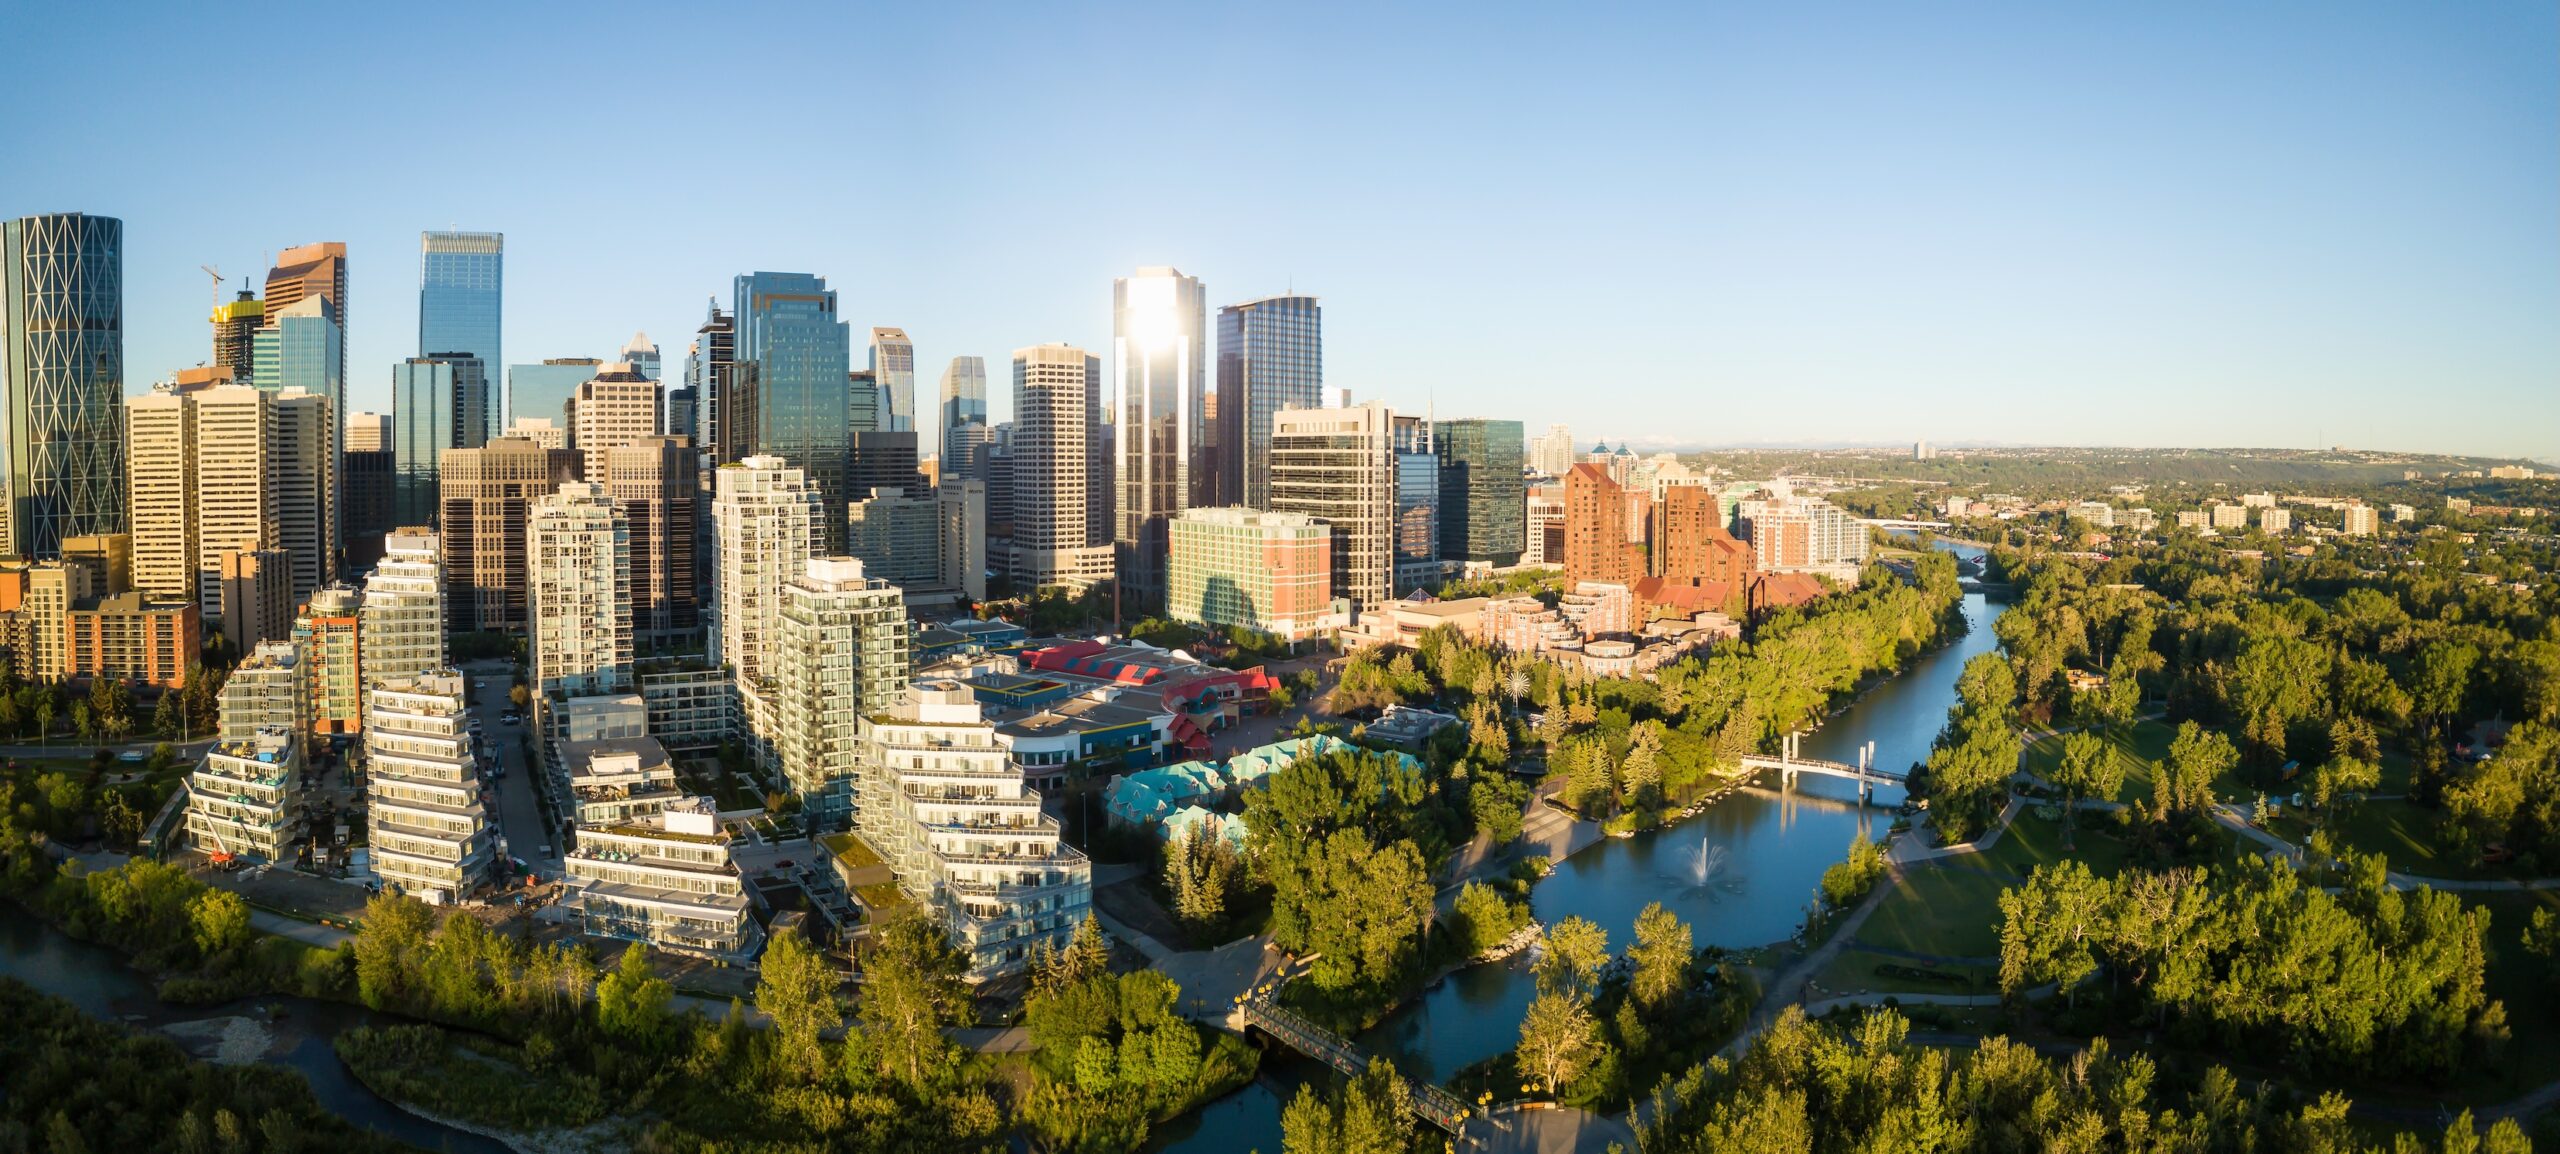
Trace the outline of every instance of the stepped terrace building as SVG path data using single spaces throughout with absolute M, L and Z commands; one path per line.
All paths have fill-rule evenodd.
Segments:
M 293 729 L 272 725 L 247 738 L 219 742 L 189 777 L 185 826 L 190 844 L 220 862 L 245 857 L 271 862 L 290 862 L 304 834 L 305 818 L 301 785 L 301 745 Z
M 466 897 L 478 884 L 493 859 L 493 839 L 478 777 L 472 738 L 466 730 L 466 679 L 453 671 L 440 671 L 384 682 L 370 691 L 365 744 L 368 767 L 369 838 L 375 869 L 384 881 L 434 905 Z
M 725 960 L 743 960 L 754 955 L 762 944 L 762 931 L 751 915 L 751 903 L 731 856 L 731 841 L 721 828 L 710 798 L 677 798 L 645 816 L 579 827 L 567 865 L 570 907 L 581 915 L 583 931 L 590 935 L 645 942 L 656 948 Z
M 863 718 L 858 831 L 892 868 L 902 891 L 942 913 L 956 945 L 969 956 L 969 978 L 981 980 L 1022 970 L 1038 942 L 1063 945 L 1090 908 L 1091 866 L 1084 854 L 1061 841 L 1059 822 L 1048 816 L 967 686 L 955 680 L 935 679 L 911 686 L 902 700 Z
M 675 768 L 665 749 L 655 739 L 643 737 L 560 743 L 559 758 L 567 766 L 571 792 L 576 804 L 574 819 L 581 827 L 631 821 L 652 814 L 685 796 L 678 789 Z

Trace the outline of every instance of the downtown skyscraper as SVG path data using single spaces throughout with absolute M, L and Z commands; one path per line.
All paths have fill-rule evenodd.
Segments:
M 503 235 L 495 232 L 426 231 L 421 234 L 418 357 L 460 354 L 477 357 L 486 377 L 494 378 L 504 364 L 500 348 L 503 274 Z M 498 435 L 501 415 L 494 403 L 483 406 L 480 434 L 470 445 Z
M 1171 519 L 1215 491 L 1214 480 L 1193 465 L 1208 442 L 1204 408 L 1206 400 L 1205 290 L 1199 281 L 1168 266 L 1150 266 L 1114 282 L 1114 327 L 1111 388 L 1105 403 L 1111 439 L 1116 570 L 1120 583 L 1143 599 L 1163 594 L 1168 528 Z
M 32 561 L 58 558 L 65 537 L 122 532 L 126 522 L 126 473 L 122 429 L 123 359 L 121 222 L 114 218 L 64 212 L 0 222 L 0 389 L 0 417 L 7 425 L 0 457 L 0 555 Z
M 1279 296 L 1223 307 L 1219 310 L 1216 387 L 1219 502 L 1261 509 L 1276 508 L 1270 502 L 1271 441 L 1274 415 L 1280 411 L 1324 408 L 1320 306 L 1313 296 Z
M 735 278 L 736 388 L 752 397 L 755 427 L 750 449 L 754 454 L 781 457 L 804 474 L 821 499 L 826 548 L 840 550 L 844 539 L 844 514 L 850 498 L 846 473 L 850 442 L 848 390 L 850 328 L 837 316 L 837 296 L 819 275 L 759 272 Z
M 986 426 L 987 419 L 985 360 L 975 356 L 954 356 L 942 376 L 939 389 L 942 473 L 946 476 L 978 477 L 977 461 L 989 437 L 963 431 L 968 425 Z
M 1080 590 L 1112 577 L 1113 563 L 1110 472 L 1104 465 L 1108 431 L 1099 420 L 1100 361 L 1080 348 L 1052 343 L 1018 350 L 1013 355 L 1015 430 L 1010 458 L 1010 570 L 1018 584 L 1030 587 L 1062 586 Z
M 348 330 L 350 311 L 349 305 L 347 247 L 343 242 L 320 242 L 287 248 L 278 255 L 266 278 L 260 331 L 275 329 L 291 306 L 315 297 L 325 302 L 325 315 L 338 326 L 341 337 L 336 379 L 347 380 L 344 335 Z M 277 388 L 274 383 L 261 381 L 260 387 Z M 343 398 L 333 397 L 332 401 L 342 403 Z M 298 315 L 311 315 L 307 309 Z
M 874 429 L 892 432 L 915 432 L 914 347 L 902 329 L 877 326 L 870 331 L 869 368 L 880 395 L 879 418 Z

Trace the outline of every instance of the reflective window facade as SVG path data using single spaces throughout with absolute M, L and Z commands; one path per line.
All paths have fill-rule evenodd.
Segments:
M 1321 311 L 1316 297 L 1284 296 L 1223 307 L 1218 316 L 1217 402 L 1217 441 L 1223 474 L 1219 482 L 1220 501 L 1270 509 L 1270 460 L 1273 414 L 1283 410 L 1323 408 Z
M 565 405 L 579 385 L 594 378 L 602 367 L 601 362 L 592 358 L 548 359 L 540 364 L 509 365 L 506 370 L 507 406 L 510 421 L 523 417 L 548 418 L 566 429 Z
M 1441 553 L 1444 561 L 1485 563 L 1499 568 L 1517 563 L 1525 545 L 1524 425 L 1518 421 L 1463 419 L 1436 423 L 1433 431 L 1440 464 Z
M 6 501 L 0 501 L 0 551 L 19 559 L 59 558 L 63 537 L 124 531 L 126 514 L 124 441 L 122 436 L 121 221 L 71 212 L 0 221 L 0 385 L 8 432 L 0 474 Z
M 489 368 L 504 364 L 500 345 L 503 245 L 502 234 L 485 232 L 431 232 L 422 232 L 418 355 L 470 354 Z M 502 415 L 494 405 L 484 405 L 481 417 L 481 440 L 497 435 Z
M 869 352 L 869 368 L 879 392 L 878 410 L 882 418 L 874 427 L 877 431 L 910 432 L 915 430 L 914 348 L 904 332 L 895 328 L 872 328 Z
M 487 440 L 481 422 L 488 392 L 483 368 L 477 358 L 448 356 L 413 358 L 393 367 L 393 491 L 395 525 L 430 525 L 437 521 L 439 505 L 439 453 L 448 448 L 477 448 Z
M 837 296 L 818 275 L 759 271 L 735 279 L 736 374 L 755 404 L 753 453 L 779 456 L 801 470 L 821 495 L 828 551 L 841 553 L 844 543 L 843 513 L 850 499 L 845 476 L 851 417 L 848 401 L 850 329 L 837 315 Z
M 1200 281 L 1159 265 L 1115 281 L 1112 391 L 1105 414 L 1113 459 L 1114 541 L 1119 545 L 1118 574 L 1123 584 L 1145 597 L 1163 592 L 1168 522 L 1185 509 L 1208 500 L 1194 485 L 1215 486 L 1208 476 L 1193 474 L 1194 455 L 1208 444 L 1205 426 L 1205 291 Z

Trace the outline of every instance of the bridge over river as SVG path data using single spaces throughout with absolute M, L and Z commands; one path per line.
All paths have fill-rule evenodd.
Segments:
M 1258 990 L 1241 1000 L 1237 1013 L 1242 1025 L 1259 1030 L 1288 1047 L 1326 1064 L 1348 1076 L 1356 1077 L 1366 1070 L 1369 1059 L 1347 1040 L 1272 1002 L 1266 992 Z M 1471 1112 L 1468 1106 L 1441 1086 L 1407 1079 L 1412 1107 L 1418 1116 L 1453 1136 L 1459 1135 Z
M 1811 774 L 1849 779 L 1857 782 L 1860 803 L 1868 801 L 1875 784 L 1907 785 L 1907 774 L 1884 771 L 1873 766 L 1874 742 L 1869 742 L 1858 749 L 1859 764 L 1853 765 L 1825 760 L 1804 758 L 1798 755 L 1800 732 L 1785 735 L 1780 756 L 1775 757 L 1753 754 L 1745 755 L 1742 760 L 1744 767 L 1755 770 L 1774 770 L 1780 772 L 1783 790 L 1791 787 L 1798 774 Z

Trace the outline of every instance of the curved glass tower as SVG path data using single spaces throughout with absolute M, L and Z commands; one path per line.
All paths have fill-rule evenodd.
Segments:
M 57 559 L 64 537 L 124 531 L 126 510 L 124 451 L 120 415 L 123 386 L 121 314 L 121 222 L 114 218 L 62 212 L 0 222 L 0 406 L 5 406 L 7 436 L 1 468 L 0 553 L 23 559 Z

